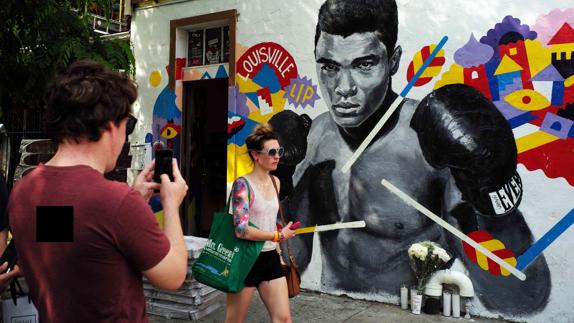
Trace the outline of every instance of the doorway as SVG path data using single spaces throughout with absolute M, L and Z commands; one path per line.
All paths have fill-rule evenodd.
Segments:
M 182 209 L 184 222 L 185 234 L 203 237 L 208 237 L 212 221 L 213 212 L 224 211 L 226 203 L 227 145 L 228 82 L 228 78 L 220 78 L 183 82 L 183 138 L 182 165 L 183 175 L 189 186 L 188 193 Z

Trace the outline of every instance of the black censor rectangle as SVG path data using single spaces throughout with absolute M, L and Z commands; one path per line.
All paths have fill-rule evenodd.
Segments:
M 36 206 L 36 238 L 37 242 L 73 242 L 73 206 Z

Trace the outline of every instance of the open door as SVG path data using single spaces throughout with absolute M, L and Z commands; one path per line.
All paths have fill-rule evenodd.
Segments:
M 183 140 L 182 163 L 183 175 L 189 186 L 188 195 L 182 207 L 185 234 L 205 237 L 209 236 L 213 213 L 224 210 L 226 202 L 227 144 L 228 78 L 221 78 L 183 82 L 184 98 Z

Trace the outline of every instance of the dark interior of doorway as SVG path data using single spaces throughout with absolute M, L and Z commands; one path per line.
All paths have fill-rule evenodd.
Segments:
M 184 97 L 183 144 L 183 159 L 182 164 L 183 174 L 189 186 L 188 194 L 182 208 L 185 234 L 204 237 L 209 236 L 213 213 L 224 210 L 226 202 L 227 146 L 228 78 L 221 78 L 183 82 Z

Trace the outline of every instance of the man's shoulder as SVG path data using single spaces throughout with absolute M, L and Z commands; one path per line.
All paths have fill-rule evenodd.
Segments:
M 406 121 L 410 123 L 410 121 L 420 101 L 408 98 L 405 98 L 401 107 L 400 119 Z
M 419 102 L 419 101 L 411 99 L 404 99 L 400 109 L 398 123 L 394 129 L 395 135 L 399 134 L 399 136 L 409 141 L 416 137 L 416 132 L 411 128 L 410 123 Z
M 324 112 L 312 120 L 311 128 L 310 128 L 308 136 L 308 143 L 312 144 L 318 141 L 323 141 L 330 136 L 337 135 L 338 133 L 337 127 L 332 118 L 329 112 Z

